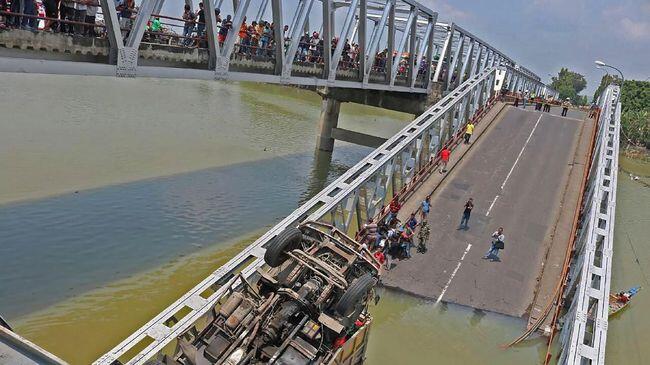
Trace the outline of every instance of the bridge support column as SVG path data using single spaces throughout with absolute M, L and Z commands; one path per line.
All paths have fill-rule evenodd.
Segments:
M 341 102 L 335 99 L 323 96 L 320 119 L 318 127 L 319 131 L 316 144 L 316 148 L 323 151 L 332 152 L 334 145 L 334 139 L 332 135 L 333 128 L 337 128 Z

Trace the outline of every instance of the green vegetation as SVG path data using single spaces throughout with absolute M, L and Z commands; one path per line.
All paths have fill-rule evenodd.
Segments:
M 622 113 L 621 117 L 623 142 L 629 145 L 650 149 L 650 82 L 630 80 L 632 81 L 625 81 L 622 88 L 621 100 L 622 106 Z M 607 75 L 602 78 L 594 98 L 595 101 L 602 91 L 612 82 L 620 85 L 620 78 Z
M 557 77 L 553 77 L 551 87 L 558 91 L 560 100 L 563 100 L 569 98 L 574 105 L 587 105 L 587 97 L 579 95 L 580 92 L 585 89 L 587 82 L 583 75 L 569 70 L 566 68 L 562 68 L 559 72 Z

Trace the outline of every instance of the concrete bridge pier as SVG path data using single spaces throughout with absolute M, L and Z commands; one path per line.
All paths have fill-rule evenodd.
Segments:
M 317 139 L 316 146 L 317 150 L 329 152 L 333 152 L 334 143 L 333 130 L 337 127 L 340 110 L 341 101 L 335 99 L 327 96 L 323 96 L 322 103 L 321 112 L 318 126 L 319 132 Z

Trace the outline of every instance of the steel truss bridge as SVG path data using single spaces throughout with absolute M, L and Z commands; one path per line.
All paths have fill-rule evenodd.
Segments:
M 621 104 L 619 100 L 620 90 L 618 86 L 610 85 L 600 97 L 601 112 L 598 123 L 598 133 L 593 153 L 582 209 L 582 216 L 576 240 L 572 262 L 562 300 L 568 304 L 568 309 L 560 321 L 562 328 L 560 340 L 562 350 L 558 364 L 604 364 L 609 310 L 609 298 L 611 277 L 616 201 L 616 193 L 618 166 Z
M 33 33 L 25 31 L 7 31 L 0 35 L 0 71 L 59 74 L 246 81 L 322 87 L 350 88 L 428 94 L 436 83 L 444 95 L 469 78 L 490 67 L 505 66 L 517 69 L 516 84 L 509 85 L 511 91 L 527 90 L 538 95 L 555 95 L 555 92 L 542 83 L 540 77 L 516 62 L 494 47 L 458 25 L 437 22 L 439 14 L 413 0 L 301 0 L 290 3 L 295 9 L 287 11 L 288 2 L 280 0 L 262 0 L 258 9 L 251 9 L 252 0 L 234 0 L 233 28 L 221 46 L 215 38 L 218 30 L 214 11 L 224 0 L 205 1 L 207 52 L 193 52 L 192 48 L 182 52 L 166 53 L 164 59 L 175 58 L 180 61 L 197 58 L 190 67 L 179 67 L 178 62 L 169 67 L 146 61 L 164 51 L 159 47 L 152 51 L 142 42 L 147 22 L 161 10 L 165 0 L 142 0 L 129 37 L 123 38 L 113 0 L 99 0 L 108 41 L 96 40 L 90 46 L 75 37 L 70 42 L 63 34 Z M 248 61 L 235 58 L 238 38 L 238 26 L 252 11 L 259 20 L 270 8 L 274 25 L 273 38 L 280 41 L 276 42 L 270 59 Z M 309 18 L 322 16 L 321 34 L 323 39 L 350 39 L 359 45 L 358 65 L 351 69 L 342 65 L 344 42 L 338 42 L 333 50 L 330 41 L 323 42 L 322 64 L 306 65 L 298 58 L 301 37 L 308 26 Z M 386 57 L 386 66 L 379 70 L 374 65 L 376 55 L 384 49 L 398 57 Z M 107 56 L 81 62 L 73 56 L 81 54 Z M 406 58 L 406 69 L 400 70 L 401 55 L 416 55 Z M 337 27 L 334 20 L 342 16 L 344 21 Z M 287 33 L 283 35 L 282 24 L 290 25 Z M 64 59 L 55 52 L 70 55 L 69 59 Z M 421 67 L 423 61 L 430 67 Z M 51 45 L 54 40 L 58 41 L 56 46 Z M 16 53 L 16 49 L 27 51 Z
M 190 67 L 149 65 L 143 56 L 145 25 L 162 7 L 164 0 L 143 0 L 130 36 L 126 39 L 122 37 L 113 0 L 100 0 L 108 40 L 105 45 L 107 57 L 86 61 L 47 56 L 54 52 L 46 46 L 16 53 L 13 48 L 24 50 L 22 45 L 0 48 L 0 72 L 20 72 L 54 74 L 248 81 L 293 85 L 389 91 L 417 94 L 430 94 L 435 84 L 443 96 L 438 102 L 229 261 L 99 359 L 93 364 L 108 365 L 119 359 L 125 364 L 144 364 L 174 344 L 178 336 L 192 334 L 215 305 L 245 278 L 253 277 L 262 265 L 266 244 L 281 231 L 306 219 L 326 221 L 351 234 L 356 233 L 368 218 L 376 216 L 395 194 L 413 183 L 429 169 L 442 146 L 449 143 L 461 132 L 467 122 L 491 106 L 498 90 L 505 88 L 513 92 L 527 90 L 538 95 L 556 96 L 556 92 L 542 83 L 539 77 L 489 44 L 455 23 L 439 23 L 437 13 L 413 0 L 299 0 L 290 19 L 283 19 L 285 0 L 263 0 L 256 14 L 263 14 L 270 5 L 273 23 L 277 25 L 289 24 L 287 47 L 277 41 L 271 59 L 250 62 L 243 71 L 241 61 L 234 56 L 238 35 L 236 28 L 230 31 L 222 46 L 216 40 L 217 27 L 214 10 L 223 0 L 205 1 L 207 48 L 206 61 Z M 340 68 L 344 42 L 339 42 L 333 50 L 328 40 L 324 42 L 323 63 L 309 74 L 297 57 L 300 38 L 310 16 L 316 12 L 319 2 L 323 19 L 322 38 L 356 39 L 361 53 L 356 70 Z M 599 153 L 610 162 L 603 162 L 603 174 L 609 174 L 609 201 L 615 197 L 615 160 L 618 149 L 618 124 L 613 122 L 607 133 L 601 131 Z M 400 57 L 387 57 L 385 69 L 379 71 L 373 66 L 376 54 L 385 47 L 389 55 L 409 53 L 405 72 L 398 72 Z M 53 39 L 57 34 L 18 34 L 24 31 L 8 31 L 0 35 L 0 44 L 7 43 L 14 36 L 28 41 Z M 597 359 L 584 344 L 575 348 L 566 345 L 563 359 L 568 363 L 575 363 L 576 355 Z M 609 288 L 608 272 L 604 273 L 598 304 L 605 309 L 605 317 L 597 322 L 601 331 L 606 331 L 607 292 Z M 238 26 L 249 11 L 251 0 L 238 0 L 232 23 Z M 606 228 L 598 228 L 607 245 L 612 243 L 603 229 L 613 229 L 613 205 L 609 205 Z M 562 332 L 571 334 L 570 340 L 585 338 L 572 333 L 585 328 L 577 325 Z M 336 11 L 345 11 L 343 24 L 336 28 L 334 21 Z M 575 277 L 570 287 L 583 288 L 586 272 L 581 282 Z M 274 39 L 284 39 L 280 25 L 274 28 Z M 612 113 L 611 97 L 604 99 L 604 108 Z M 588 321 L 575 308 L 570 314 Z M 593 345 L 601 339 L 604 352 L 604 335 L 598 334 Z M 604 213 L 598 208 L 596 228 Z M 73 39 L 66 45 L 80 48 Z M 585 292 L 595 295 L 595 289 L 589 287 Z M 604 177 L 593 180 L 604 184 Z M 585 254 L 585 263 L 593 257 Z M 607 92 L 614 94 L 617 90 L 610 88 Z M 424 61 L 427 65 L 417 72 Z

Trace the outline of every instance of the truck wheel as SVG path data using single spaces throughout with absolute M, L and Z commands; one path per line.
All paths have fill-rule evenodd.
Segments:
M 302 233 L 297 227 L 289 227 L 272 239 L 266 249 L 264 259 L 267 264 L 272 267 L 278 267 L 288 258 L 287 252 L 300 247 L 302 237 Z
M 341 297 L 335 307 L 336 312 L 343 316 L 348 316 L 353 312 L 368 293 L 377 283 L 377 279 L 370 273 L 367 273 L 362 276 L 354 280 Z

